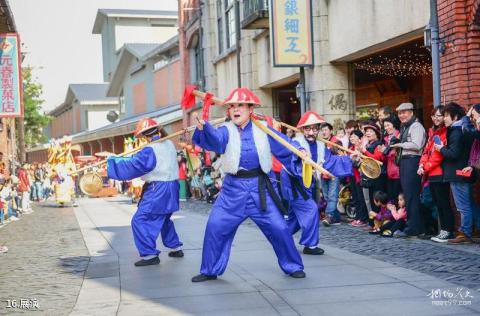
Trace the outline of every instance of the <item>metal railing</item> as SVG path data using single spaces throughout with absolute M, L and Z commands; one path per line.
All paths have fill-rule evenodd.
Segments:
M 264 11 L 268 12 L 269 6 L 269 1 L 267 0 L 243 0 L 243 19 L 247 19 L 248 18 L 253 14 L 257 13 L 260 11 Z

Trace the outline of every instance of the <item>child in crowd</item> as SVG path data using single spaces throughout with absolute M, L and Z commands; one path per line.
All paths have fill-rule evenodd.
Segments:
M 205 168 L 205 170 L 203 176 L 203 186 L 205 191 L 204 194 L 205 196 L 207 190 L 214 185 L 214 181 L 211 176 L 211 168 Z
M 192 195 L 194 199 L 198 199 L 199 201 L 202 197 L 201 188 L 201 183 L 202 179 L 201 178 L 201 171 L 198 167 L 195 171 L 195 173 L 191 180 L 191 184 L 190 184 L 192 191 Z
M 349 137 L 346 135 L 345 130 L 346 129 L 341 128 L 337 130 L 336 135 L 337 140 L 341 141 L 341 145 L 348 148 L 349 144 Z
M 406 225 L 407 215 L 405 199 L 403 193 L 398 194 L 398 207 L 394 204 L 390 202 L 387 206 L 388 210 L 390 211 L 392 215 L 394 220 L 393 220 L 388 223 L 384 224 L 381 228 L 382 232 L 381 236 L 386 237 L 392 237 L 396 231 L 402 231 Z
M 207 189 L 207 193 L 206 198 L 207 203 L 214 203 L 216 199 L 220 192 L 222 183 L 221 179 L 216 179 L 213 186 L 212 186 Z
M 386 193 L 382 191 L 376 191 L 373 196 L 374 204 L 378 207 L 379 211 L 377 212 L 373 211 L 373 210 L 369 212 L 369 219 L 373 221 L 374 225 L 373 230 L 368 233 L 372 234 L 381 234 L 381 227 L 386 224 L 393 220 L 392 214 L 387 207 L 388 201 L 388 197 Z

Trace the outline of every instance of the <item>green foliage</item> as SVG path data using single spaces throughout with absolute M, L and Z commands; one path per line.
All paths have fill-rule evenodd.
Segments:
M 41 106 L 44 101 L 40 98 L 43 92 L 43 88 L 41 84 L 35 81 L 32 74 L 32 67 L 22 67 L 23 89 L 24 115 L 25 129 L 25 143 L 27 147 L 33 146 L 40 143 L 46 142 L 48 139 L 43 133 L 43 128 L 51 121 L 50 117 L 41 113 Z

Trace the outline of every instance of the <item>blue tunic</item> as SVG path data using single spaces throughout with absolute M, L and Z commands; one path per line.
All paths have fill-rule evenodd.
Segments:
M 148 256 L 157 255 L 161 252 L 156 249 L 156 240 L 161 232 L 163 242 L 166 247 L 175 249 L 182 246 L 177 234 L 173 223 L 170 218 L 172 213 L 179 210 L 179 183 L 177 179 L 173 181 L 154 181 L 146 183 L 136 212 L 132 219 L 132 229 L 135 243 L 141 257 Z M 143 176 L 154 170 L 157 164 L 157 158 L 153 149 L 147 146 L 142 149 L 131 157 L 110 157 L 107 161 L 107 172 L 109 178 L 120 180 L 129 180 Z M 157 135 L 154 140 L 159 138 Z
M 146 210 L 153 214 L 169 214 L 179 210 L 179 183 L 177 179 L 173 181 L 153 181 L 149 183 L 146 189 L 143 193 L 143 197 L 139 203 L 139 209 Z M 145 175 L 154 169 L 157 163 L 154 151 L 151 147 L 145 147 L 130 158 L 121 157 L 112 157 L 107 160 L 107 167 L 108 177 L 117 180 L 130 180 Z
M 282 270 L 289 274 L 303 269 L 303 264 L 300 256 L 297 251 L 285 220 L 268 193 L 266 195 L 267 208 L 264 212 L 260 210 L 258 178 L 240 178 L 227 173 L 224 180 L 222 188 L 210 214 L 205 233 L 202 258 L 201 273 L 207 275 L 221 275 L 225 271 L 229 258 L 231 245 L 238 227 L 245 219 L 250 218 L 256 223 L 271 243 L 278 258 L 278 262 Z M 225 153 L 229 137 L 228 130 L 225 126 L 216 129 L 206 122 L 202 130 L 196 130 L 193 136 L 193 142 L 203 148 L 221 154 Z M 260 163 L 254 140 L 252 123 L 250 121 L 243 129 L 238 128 L 240 135 L 241 145 L 239 169 L 251 170 L 260 168 Z M 268 137 L 271 153 L 286 166 L 291 166 L 293 159 L 292 153 L 272 138 Z M 274 179 L 272 171 L 269 178 Z M 274 131 L 281 136 L 287 140 L 285 136 Z
M 314 190 L 316 183 L 316 178 L 313 177 L 311 186 L 307 189 L 303 184 L 302 175 L 301 177 L 302 166 L 301 161 L 297 160 L 297 163 L 294 164 L 293 172 L 288 172 L 283 168 L 281 172 L 282 192 L 284 199 L 289 201 L 288 206 L 289 204 L 287 223 L 291 234 L 295 234 L 298 230 L 302 230 L 299 243 L 304 246 L 309 247 L 314 247 L 318 245 L 319 241 L 319 216 L 318 207 L 313 198 Z M 305 191 L 307 195 L 307 199 L 303 198 L 299 191 L 297 196 L 294 195 L 291 181 L 289 173 Z M 317 142 L 309 142 L 307 141 L 313 161 L 317 161 L 318 157 L 317 146 Z
M 311 186 L 307 188 L 303 185 L 302 172 L 302 166 L 299 160 L 293 166 L 293 171 L 289 174 L 302 186 L 306 193 L 308 199 L 304 199 L 299 192 L 297 196 L 294 195 L 291 180 L 288 173 L 283 169 L 281 173 L 282 185 L 282 193 L 285 199 L 289 200 L 289 212 L 287 222 L 291 233 L 294 234 L 301 229 L 300 244 L 309 247 L 314 247 L 318 245 L 319 241 L 319 217 L 318 206 L 314 199 L 314 191 L 316 184 L 316 177 L 313 177 Z M 325 146 L 324 153 L 324 160 L 323 167 L 335 176 L 340 177 L 351 175 L 352 171 L 351 159 L 347 156 L 339 156 L 333 155 L 329 149 Z M 307 141 L 312 156 L 312 160 L 317 161 L 318 157 L 317 145 L 317 141 L 311 142 Z

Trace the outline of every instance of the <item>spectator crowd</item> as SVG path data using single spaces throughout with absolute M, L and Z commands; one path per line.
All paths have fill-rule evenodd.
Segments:
M 346 191 L 350 194 L 347 204 L 349 225 L 365 229 L 368 233 L 386 237 L 430 239 L 434 242 L 456 244 L 471 243 L 480 236 L 480 209 L 474 198 L 476 175 L 480 169 L 480 104 L 474 105 L 467 111 L 460 105 L 452 103 L 434 108 L 429 118 L 422 122 L 415 116 L 413 103 L 402 103 L 395 110 L 389 107 L 380 107 L 377 117 L 366 120 L 351 120 L 335 130 L 333 126 L 326 122 L 317 127 L 322 138 L 346 147 L 355 153 L 350 155 L 353 162 L 353 175 L 338 179 L 322 177 L 319 182 L 316 196 L 323 225 L 327 227 L 342 224 L 341 210 L 346 210 L 340 196 Z M 181 200 L 190 198 L 213 203 L 221 188 L 222 175 L 220 169 L 221 159 L 212 152 L 213 160 L 200 153 L 201 166 L 193 169 L 182 151 L 178 156 Z M 361 168 L 362 155 L 382 162 L 380 177 L 374 179 L 368 178 Z M 348 155 L 347 152 L 327 146 L 337 155 Z M 291 138 L 295 136 L 294 131 L 287 129 L 284 133 Z M 426 131 L 426 124 L 432 127 Z
M 50 169 L 47 164 L 36 163 L 32 164 L 26 164 L 19 166 L 13 170 L 6 170 L 6 165 L 3 159 L 3 153 L 0 153 L 0 229 L 8 224 L 19 220 L 22 216 L 33 212 L 30 202 L 40 202 L 49 198 L 52 192 L 52 187 L 50 179 Z M 0 245 L 0 253 L 9 251 L 6 246 Z
M 353 162 L 352 176 L 340 178 L 330 178 L 323 176 L 317 181 L 316 196 L 322 223 L 325 227 L 339 225 L 346 222 L 371 234 L 386 237 L 430 239 L 434 242 L 456 244 L 471 243 L 480 236 L 480 207 L 475 201 L 477 175 L 480 170 L 480 103 L 470 107 L 468 111 L 456 103 L 452 103 L 434 108 L 428 121 L 422 122 L 414 115 L 414 106 L 410 103 L 403 103 L 394 110 L 389 107 L 381 107 L 375 119 L 347 121 L 343 126 L 335 128 L 326 122 L 316 127 L 320 137 L 348 148 L 353 154 L 327 146 L 334 155 L 350 155 Z M 48 164 L 37 163 L 20 165 L 13 170 L 6 170 L 2 152 L 0 155 L 0 229 L 9 223 L 18 221 L 23 215 L 33 213 L 30 202 L 41 202 L 53 195 L 52 171 Z M 198 151 L 195 164 L 186 150 L 178 152 L 180 192 L 180 201 L 190 199 L 214 203 L 222 187 L 221 158 L 214 153 Z M 367 177 L 361 166 L 363 155 L 382 162 L 380 176 L 374 179 Z M 122 193 L 130 192 L 139 200 L 142 183 L 135 185 L 120 180 L 112 184 Z M 288 128 L 284 133 L 292 139 L 296 133 Z M 7 252 L 7 248 L 0 243 L 0 252 Z M 349 216 L 342 220 L 340 211 Z M 424 125 L 432 126 L 427 131 Z M 80 194 L 76 180 L 76 191 Z M 345 191 L 349 195 L 345 201 Z

